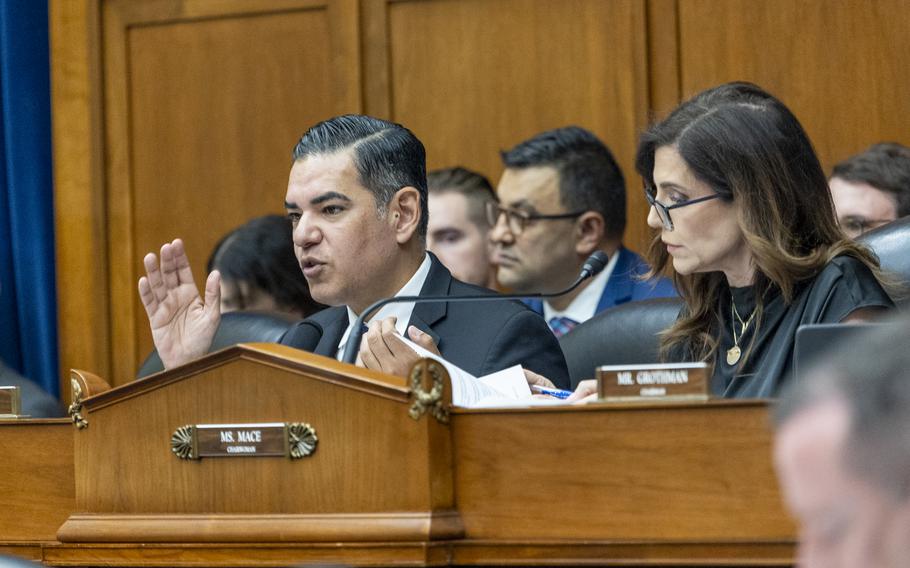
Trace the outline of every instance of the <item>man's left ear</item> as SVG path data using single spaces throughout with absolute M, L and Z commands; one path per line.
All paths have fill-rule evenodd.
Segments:
M 605 223 L 601 214 L 593 211 L 586 211 L 576 220 L 575 227 L 576 252 L 581 256 L 587 256 L 599 249 L 604 238 L 605 227 Z
M 413 187 L 407 186 L 398 190 L 389 204 L 389 216 L 391 225 L 395 231 L 398 244 L 404 244 L 411 240 L 413 236 L 417 231 L 421 217 L 421 199 L 419 191 Z

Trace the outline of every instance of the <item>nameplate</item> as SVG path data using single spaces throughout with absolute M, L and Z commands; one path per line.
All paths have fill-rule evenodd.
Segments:
M 7 418 L 18 417 L 21 413 L 21 409 L 20 388 L 15 386 L 0 386 L 0 417 Z
M 707 363 L 682 363 L 637 365 L 603 366 L 596 369 L 599 398 L 609 401 L 675 400 L 705 400 L 709 399 Z
M 254 423 L 250 424 L 206 424 L 182 426 L 175 431 L 171 438 L 171 451 L 181 459 L 200 459 L 206 457 L 286 457 L 296 459 L 309 456 L 314 452 L 318 441 L 314 427 L 305 423 Z

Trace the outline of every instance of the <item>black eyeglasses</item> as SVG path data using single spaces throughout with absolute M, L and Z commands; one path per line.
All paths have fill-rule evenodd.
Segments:
M 531 213 L 521 210 L 504 207 L 493 201 L 488 201 L 486 204 L 486 218 L 491 227 L 497 224 L 502 215 L 506 215 L 507 225 L 511 233 L 516 236 L 522 233 L 528 224 L 534 221 L 545 220 L 575 219 L 582 215 L 586 211 L 558 214 L 545 214 Z
M 674 226 L 669 212 L 670 210 L 680 208 L 721 197 L 721 195 L 716 193 L 704 197 L 688 200 L 667 206 L 656 200 L 654 195 L 650 189 L 646 186 L 644 191 L 646 199 L 651 206 L 655 208 L 662 223 L 665 230 L 670 231 L 674 230 Z
M 871 230 L 889 223 L 893 220 L 887 219 L 880 219 L 872 220 L 857 216 L 849 216 L 839 220 L 840 225 L 846 235 L 851 238 L 856 238 Z

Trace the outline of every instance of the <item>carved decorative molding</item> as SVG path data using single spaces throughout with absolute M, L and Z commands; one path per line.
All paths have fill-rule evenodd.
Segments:
M 443 401 L 444 384 L 448 381 L 448 375 L 444 367 L 437 361 L 430 359 L 422 359 L 412 367 L 409 379 L 409 385 L 411 392 L 412 405 L 409 411 L 409 415 L 416 420 L 428 412 L 441 423 L 449 423 L 449 412 Z M 424 385 L 429 382 L 431 386 L 428 391 L 424 390 Z
M 83 405 L 82 404 L 84 393 L 81 382 L 78 375 L 75 372 L 71 374 L 72 402 L 68 408 L 68 413 L 77 429 L 85 429 L 88 425 L 88 421 L 83 417 L 82 412 Z

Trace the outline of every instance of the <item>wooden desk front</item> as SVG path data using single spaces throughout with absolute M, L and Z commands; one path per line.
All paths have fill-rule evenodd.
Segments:
M 25 419 L 21 420 L 0 420 L 0 554 L 11 554 L 37 560 L 42 559 L 42 548 L 56 541 L 56 532 L 74 509 L 75 495 L 73 459 L 73 428 L 70 419 Z
M 692 405 L 592 405 L 581 407 L 457 411 L 453 418 L 456 504 L 465 528 L 465 539 L 454 547 L 455 564 L 539 563 L 558 564 L 601 562 L 624 565 L 712 564 L 791 565 L 795 528 L 783 510 L 771 461 L 771 438 L 765 402 L 719 401 Z
M 10 550 L 56 565 L 161 566 L 280 566 L 311 562 L 359 565 L 791 565 L 795 529 L 782 509 L 770 457 L 771 436 L 765 403 L 723 401 L 694 405 L 589 406 L 453 411 L 447 426 L 426 415 L 415 421 L 408 417 L 407 389 L 377 376 L 344 377 L 354 371 L 331 360 L 285 350 L 240 348 L 157 382 L 127 387 L 86 403 L 89 428 L 75 432 L 69 424 L 5 425 L 5 457 L 0 484 L 19 501 L 0 515 L 0 541 Z M 175 426 L 187 423 L 222 423 L 301 419 L 314 420 L 322 444 L 313 461 L 293 464 L 282 458 L 206 459 L 184 463 L 170 453 L 166 442 Z M 255 484 L 244 494 L 242 478 Z M 10 491 L 21 486 L 31 487 L 27 493 Z

